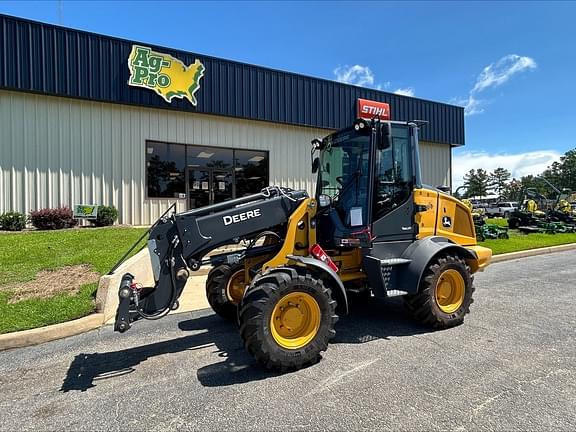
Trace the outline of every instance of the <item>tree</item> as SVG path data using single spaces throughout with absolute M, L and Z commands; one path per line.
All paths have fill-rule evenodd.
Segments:
M 545 178 L 553 185 L 557 188 L 562 188 L 564 181 L 562 173 L 562 164 L 556 160 L 552 165 L 547 168 L 540 176 Z
M 463 178 L 466 189 L 466 197 L 481 196 L 486 196 L 489 188 L 489 184 L 490 178 L 487 172 L 481 168 L 477 170 L 471 169 Z
M 520 180 L 521 185 L 523 190 L 528 189 L 532 189 L 543 195 L 547 196 L 550 194 L 551 190 L 547 184 L 538 178 L 538 176 L 530 175 L 522 176 Z
M 565 153 L 565 155 L 560 158 L 560 168 L 559 166 L 560 182 L 559 187 L 568 188 L 572 190 L 576 190 L 576 149 L 572 149 Z
M 523 199 L 523 187 L 522 182 L 514 178 L 506 185 L 505 193 L 509 200 L 512 201 L 521 202 Z
M 491 190 L 495 191 L 495 193 L 499 195 L 503 195 L 506 191 L 507 183 L 510 179 L 511 175 L 509 171 L 504 168 L 500 167 L 495 169 L 492 173 L 489 174 L 489 186 Z

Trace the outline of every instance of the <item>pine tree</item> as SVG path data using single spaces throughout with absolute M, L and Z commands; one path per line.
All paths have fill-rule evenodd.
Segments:
M 463 180 L 467 190 L 466 193 L 466 197 L 481 196 L 486 196 L 489 188 L 489 180 L 490 178 L 487 172 L 481 168 L 477 170 L 471 169 L 468 173 L 464 175 Z
M 511 175 L 509 171 L 504 168 L 500 167 L 495 169 L 492 173 L 489 174 L 490 179 L 489 180 L 489 185 L 490 189 L 494 191 L 497 194 L 501 196 L 506 192 L 507 183 L 510 179 Z

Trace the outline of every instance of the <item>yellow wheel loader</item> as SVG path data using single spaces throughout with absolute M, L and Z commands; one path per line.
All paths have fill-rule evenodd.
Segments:
M 470 209 L 454 197 L 422 184 L 418 148 L 418 126 L 417 122 L 368 121 L 359 119 L 350 127 L 313 141 L 311 155 L 312 171 L 318 175 L 315 197 L 305 192 L 270 186 L 257 194 L 181 213 L 166 214 L 151 227 L 148 243 L 155 280 L 154 287 L 141 287 L 130 274 L 125 274 L 120 285 L 115 330 L 125 332 L 138 319 L 158 319 L 178 307 L 178 299 L 190 275 L 204 265 L 212 266 L 206 285 L 207 298 L 215 312 L 225 318 L 237 320 L 241 337 L 248 352 L 265 367 L 278 370 L 295 370 L 317 362 L 333 336 L 338 316 L 348 312 L 348 293 L 353 292 L 380 298 L 402 296 L 416 319 L 437 330 L 462 324 L 472 302 L 474 273 L 484 269 L 490 262 L 492 250 L 478 246 Z M 243 240 L 246 248 L 207 257 L 208 253 L 226 244 L 238 244 Z

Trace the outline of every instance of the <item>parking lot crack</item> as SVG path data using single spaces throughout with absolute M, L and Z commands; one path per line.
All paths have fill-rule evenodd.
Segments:
M 351 369 L 331 376 L 323 380 L 319 380 L 312 376 L 306 376 L 300 373 L 296 373 L 301 377 L 317 383 L 317 387 L 309 395 L 314 395 L 326 390 L 332 395 L 335 400 L 343 403 L 343 405 L 351 408 L 349 412 L 356 418 L 359 424 L 361 424 L 363 419 L 356 411 L 360 410 L 361 411 L 363 407 L 357 405 L 353 399 L 343 394 L 339 394 L 334 390 L 333 385 L 341 380 L 345 377 L 350 375 L 375 363 L 379 358 L 363 363 Z

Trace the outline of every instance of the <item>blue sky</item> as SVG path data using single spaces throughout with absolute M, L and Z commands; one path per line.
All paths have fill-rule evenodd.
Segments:
M 466 128 L 466 147 L 454 150 L 454 178 L 456 185 L 467 169 L 480 167 L 490 170 L 503 165 L 517 175 L 539 172 L 566 151 L 576 147 L 573 128 L 576 122 L 576 85 L 576 3 L 570 2 L 216 2 L 142 2 L 0 1 L 0 12 L 42 21 L 191 51 L 329 79 L 339 79 L 392 92 L 400 90 L 422 98 L 467 105 Z

